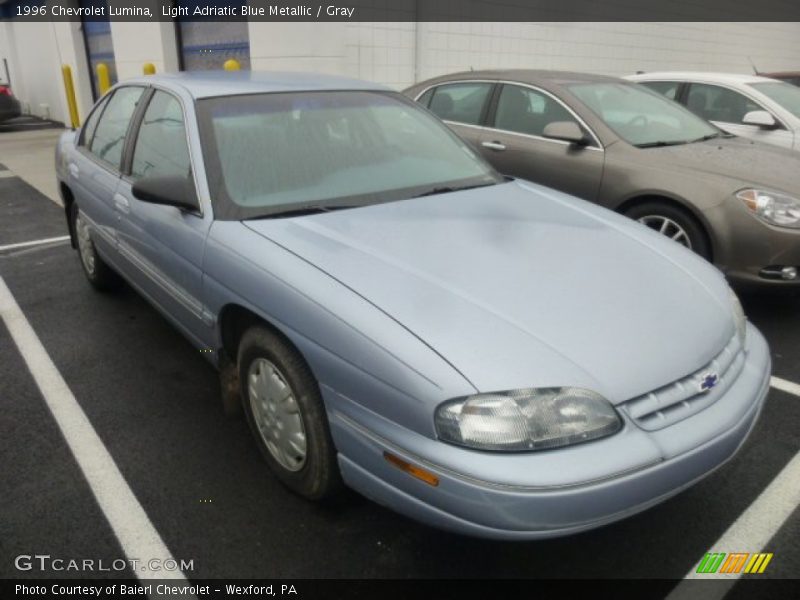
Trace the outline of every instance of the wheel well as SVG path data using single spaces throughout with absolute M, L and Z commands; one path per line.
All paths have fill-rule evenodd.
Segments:
M 224 306 L 218 318 L 220 330 L 222 350 L 226 358 L 232 363 L 236 364 L 239 343 L 246 330 L 257 324 L 265 327 L 271 330 L 283 339 L 291 346 L 296 349 L 289 339 L 277 328 L 265 319 L 252 311 L 240 305 L 232 304 Z
M 709 259 L 713 261 L 714 244 L 712 239 L 704 222 L 692 208 L 679 201 L 669 197 L 657 195 L 644 195 L 627 199 L 615 209 L 617 213 L 625 214 L 632 208 L 637 205 L 647 202 L 656 202 L 668 205 L 684 213 L 697 224 L 704 236 L 708 244 L 708 248 L 712 255 Z
M 76 233 L 75 233 L 71 217 L 72 206 L 74 203 L 74 196 L 68 186 L 62 182 L 61 182 L 59 186 L 61 197 L 63 201 L 65 213 L 71 245 L 73 248 L 77 248 L 76 239 Z

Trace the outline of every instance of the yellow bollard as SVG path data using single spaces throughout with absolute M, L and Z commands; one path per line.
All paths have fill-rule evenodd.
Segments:
M 76 130 L 80 125 L 76 97 L 70 65 L 62 65 L 62 71 L 70 119 L 72 128 Z
M 240 70 L 240 63 L 235 59 L 232 58 L 225 61 L 223 65 L 223 69 L 229 71 L 235 71 Z
M 154 64 L 148 62 L 143 65 L 143 74 L 146 75 L 152 75 L 156 73 L 156 68 Z
M 98 80 L 99 94 L 103 95 L 110 89 L 111 85 L 108 67 L 105 63 L 97 63 L 96 69 Z

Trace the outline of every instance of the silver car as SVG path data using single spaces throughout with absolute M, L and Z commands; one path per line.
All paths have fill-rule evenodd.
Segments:
M 431 114 L 403 96 L 375 84 L 321 76 L 239 72 L 152 76 L 119 84 L 100 100 L 81 129 L 61 136 L 55 159 L 71 237 L 90 284 L 112 290 L 121 276 L 153 303 L 221 373 L 226 410 L 241 406 L 269 469 L 288 487 L 307 499 L 329 498 L 346 485 L 402 513 L 435 526 L 484 537 L 523 539 L 565 535 L 620 519 L 664 500 L 705 476 L 733 456 L 754 426 L 768 388 L 771 359 L 763 336 L 749 323 L 720 273 L 693 253 L 640 225 L 597 206 L 532 183 L 505 180 Z
M 788 82 L 757 75 L 690 72 L 662 72 L 644 73 L 630 76 L 626 79 L 640 83 L 682 104 L 699 116 L 732 134 L 791 149 L 800 150 L 800 89 Z

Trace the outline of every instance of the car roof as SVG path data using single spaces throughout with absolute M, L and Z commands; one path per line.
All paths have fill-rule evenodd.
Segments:
M 632 75 L 625 78 L 635 81 L 660 80 L 693 81 L 699 81 L 734 84 L 745 84 L 769 81 L 769 78 L 752 74 L 743 74 L 711 72 L 675 71 L 673 72 L 651 72 Z
M 202 98 L 260 93 L 348 90 L 369 90 L 386 91 L 391 89 L 382 85 L 351 78 L 303 72 L 264 72 L 242 70 L 238 71 L 203 71 L 157 74 L 126 80 L 125 83 L 149 83 L 158 84 L 168 87 L 180 86 L 196 99 Z
M 525 69 L 495 69 L 491 70 L 475 70 L 458 72 L 437 77 L 415 85 L 415 87 L 453 80 L 479 79 L 496 80 L 505 80 L 538 85 L 562 85 L 581 82 L 620 82 L 620 78 L 603 75 L 565 71 Z

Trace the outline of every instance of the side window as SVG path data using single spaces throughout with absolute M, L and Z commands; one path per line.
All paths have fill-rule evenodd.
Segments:
M 425 107 L 429 106 L 432 95 L 433 97 L 434 88 L 430 88 L 423 93 L 416 101 Z
M 764 110 L 762 107 L 736 91 L 714 85 L 691 83 L 687 99 L 687 108 L 699 116 L 709 121 L 716 121 L 730 123 L 741 123 L 745 115 L 751 111 Z
M 467 124 L 480 124 L 481 116 L 493 84 L 482 82 L 476 83 L 458 83 L 441 85 L 434 90 L 429 107 L 431 111 L 442 119 Z
M 671 100 L 675 100 L 677 96 L 677 91 L 681 83 L 673 81 L 646 81 L 638 83 L 666 97 Z
M 547 95 L 531 89 L 509 84 L 503 86 L 498 101 L 494 122 L 494 127 L 508 131 L 538 136 L 542 136 L 545 127 L 552 122 L 567 121 L 573 122 L 580 126 L 572 114 L 560 103 Z
M 178 100 L 168 93 L 156 91 L 149 103 L 140 126 L 134 149 L 131 170 L 131 176 L 135 179 L 147 176 L 177 176 L 188 177 L 191 168 L 182 109 Z
M 99 119 L 103 112 L 108 100 L 108 96 L 105 96 L 92 112 L 81 131 L 81 139 L 79 145 L 82 146 L 89 147 L 93 138 Z
M 127 130 L 130 121 L 137 104 L 142 95 L 144 88 L 140 87 L 124 87 L 117 90 L 110 99 L 99 120 L 89 147 L 90 152 L 116 169 L 119 168 Z

